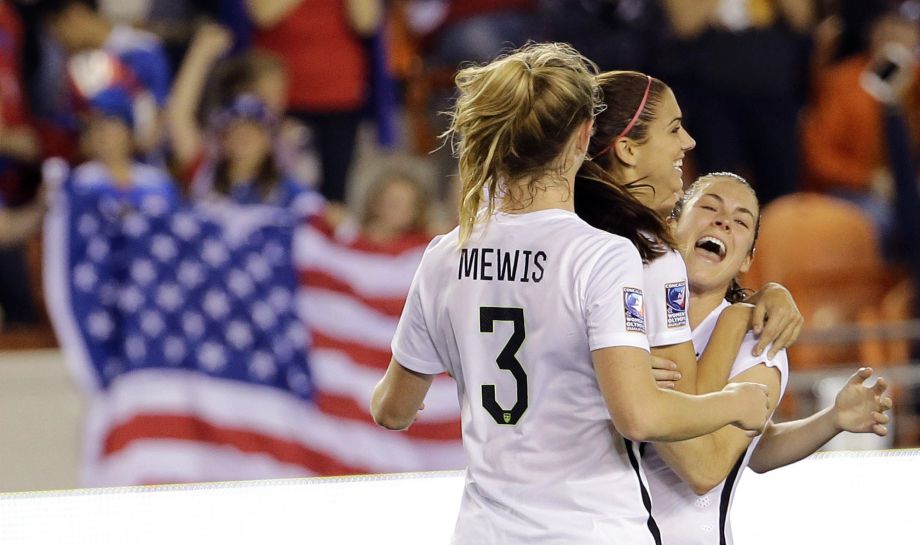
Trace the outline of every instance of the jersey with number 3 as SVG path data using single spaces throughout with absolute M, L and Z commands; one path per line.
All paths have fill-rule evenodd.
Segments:
M 519 214 L 495 213 L 487 224 L 476 227 L 470 240 L 460 248 L 457 230 L 431 241 L 418 269 L 392 344 L 393 357 L 404 367 L 425 374 L 448 372 L 456 379 L 461 406 L 463 441 L 468 460 L 465 488 L 453 541 L 457 545 L 504 544 L 654 544 L 637 448 L 617 434 L 599 388 L 590 351 L 615 346 L 648 349 L 644 316 L 642 264 L 636 249 L 625 239 L 594 229 L 571 212 L 555 209 Z

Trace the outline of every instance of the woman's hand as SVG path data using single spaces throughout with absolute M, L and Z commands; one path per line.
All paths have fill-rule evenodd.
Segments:
M 209 58 L 219 58 L 230 51 L 233 46 L 234 40 L 233 34 L 226 28 L 220 25 L 213 23 L 203 23 L 197 30 L 193 38 L 190 48 Z
M 769 283 L 747 300 L 755 305 L 752 321 L 752 329 L 759 338 L 752 352 L 754 356 L 758 356 L 769 346 L 768 358 L 773 358 L 779 351 L 792 345 L 798 338 L 804 323 L 804 318 L 799 311 L 791 294 L 785 287 L 776 283 Z
M 677 370 L 678 367 L 676 363 L 670 360 L 653 355 L 651 355 L 651 362 L 653 375 L 657 386 L 662 389 L 669 389 L 673 390 L 676 386 L 676 382 L 680 380 L 682 376 Z
M 872 368 L 863 367 L 853 374 L 837 395 L 832 410 L 834 417 L 834 425 L 838 431 L 846 431 L 854 433 L 873 433 L 879 436 L 884 436 L 888 433 L 886 425 L 889 421 L 889 416 L 885 413 L 892 408 L 893 403 L 891 397 L 883 395 L 888 387 L 884 378 L 878 378 L 872 387 L 868 387 L 864 383 L 873 373 Z

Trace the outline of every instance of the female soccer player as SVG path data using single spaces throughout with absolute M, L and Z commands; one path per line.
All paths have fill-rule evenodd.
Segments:
M 596 117 L 596 129 L 589 147 L 589 156 L 594 159 L 583 164 L 575 186 L 575 209 L 579 216 L 593 226 L 630 239 L 638 248 L 645 264 L 646 304 L 649 340 L 653 355 L 675 363 L 676 370 L 656 369 L 656 377 L 675 383 L 678 390 L 688 393 L 696 393 L 697 368 L 716 368 L 724 378 L 746 331 L 747 315 L 730 310 L 722 319 L 722 327 L 717 328 L 712 349 L 701 356 L 693 351 L 687 317 L 688 286 L 685 266 L 675 247 L 665 222 L 682 191 L 682 164 L 685 153 L 696 145 L 682 125 L 681 111 L 672 91 L 661 80 L 636 72 L 616 71 L 599 74 L 598 82 L 605 98 L 605 109 Z M 774 284 L 769 284 L 748 300 L 756 305 L 754 327 L 760 338 L 754 351 L 758 354 L 770 346 L 770 355 L 792 343 L 798 336 L 803 320 L 786 289 Z
M 459 91 L 450 131 L 459 160 L 462 191 L 459 228 L 431 242 L 417 272 L 392 345 L 393 357 L 371 400 L 371 412 L 380 426 L 402 430 L 412 424 L 434 375 L 446 371 L 456 379 L 461 403 L 463 440 L 470 466 L 453 543 L 651 544 L 658 541 L 638 459 L 638 446 L 619 439 L 665 441 L 687 439 L 732 424 L 746 430 L 758 430 L 767 409 L 763 386 L 731 385 L 721 392 L 697 397 L 656 388 L 651 374 L 644 318 L 641 260 L 628 240 L 590 227 L 574 214 L 572 197 L 575 174 L 583 162 L 599 102 L 592 64 L 567 46 L 555 44 L 531 45 L 485 66 L 462 69 L 456 79 Z
M 716 432 L 719 448 L 713 455 L 701 437 L 683 443 L 680 450 L 648 449 L 643 456 L 652 496 L 654 517 L 660 528 L 663 542 L 684 545 L 713 545 L 732 542 L 728 513 L 739 477 L 745 466 L 761 472 L 792 463 L 810 454 L 841 431 L 885 434 L 891 399 L 884 396 L 886 382 L 880 378 L 872 388 L 863 385 L 873 372 L 864 367 L 855 373 L 838 395 L 835 405 L 805 420 L 768 426 L 763 437 L 753 438 L 735 430 L 727 429 Z M 753 190 L 741 177 L 727 173 L 718 173 L 702 177 L 693 184 L 675 210 L 675 237 L 687 265 L 691 292 L 690 320 L 696 352 L 708 350 L 716 321 L 731 308 L 752 316 L 753 306 L 741 303 L 731 304 L 743 297 L 734 279 L 750 267 L 760 219 L 759 205 Z M 718 390 L 727 381 L 756 381 L 767 386 L 772 408 L 777 405 L 786 387 L 789 372 L 785 349 L 773 356 L 752 356 L 751 350 L 757 341 L 753 333 L 748 332 L 730 370 L 722 382 L 715 376 L 710 384 Z

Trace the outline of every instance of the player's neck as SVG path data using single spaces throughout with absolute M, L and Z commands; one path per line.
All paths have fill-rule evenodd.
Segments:
M 559 209 L 574 212 L 574 202 L 572 184 L 560 180 L 544 182 L 536 181 L 528 185 L 522 184 L 513 188 L 509 197 L 501 208 L 503 212 L 512 213 L 525 213 L 553 209 Z
M 691 285 L 691 292 L 689 310 L 689 320 L 691 329 L 695 329 L 699 324 L 721 304 L 725 297 L 725 289 L 719 289 L 701 290 L 694 291 Z

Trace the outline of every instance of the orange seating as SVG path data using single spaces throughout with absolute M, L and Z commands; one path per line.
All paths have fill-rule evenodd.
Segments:
M 754 262 L 743 283 L 748 286 L 759 286 L 768 281 L 777 281 L 789 288 L 806 320 L 804 332 L 827 332 L 838 326 L 876 322 L 880 314 L 877 310 L 890 281 L 881 259 L 874 226 L 858 207 L 842 200 L 818 194 L 802 193 L 782 197 L 765 207 Z M 859 361 L 863 356 L 858 339 L 850 343 L 811 342 L 805 339 L 790 349 L 790 363 L 794 369 L 818 368 Z

